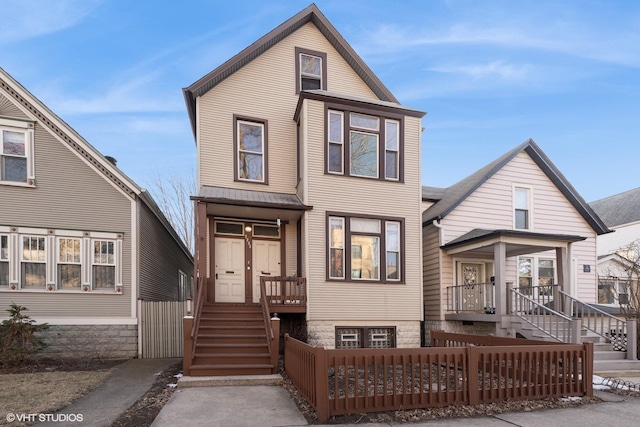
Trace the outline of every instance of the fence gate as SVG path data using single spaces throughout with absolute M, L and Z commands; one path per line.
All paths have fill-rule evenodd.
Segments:
M 183 318 L 186 314 L 186 302 L 180 301 L 140 301 L 140 342 L 142 349 L 142 358 L 179 358 L 183 356 Z

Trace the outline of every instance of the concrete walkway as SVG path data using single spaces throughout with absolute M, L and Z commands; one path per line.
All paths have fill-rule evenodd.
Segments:
M 225 386 L 215 387 L 179 388 L 162 410 L 154 422 L 152 427 L 200 426 L 223 427 L 245 427 L 256 426 L 267 427 L 304 426 L 308 425 L 305 419 L 299 411 L 286 390 L 277 386 Z M 569 408 L 552 409 L 526 412 L 514 412 L 483 417 L 441 419 L 415 423 L 349 424 L 354 427 L 365 426 L 373 427 L 390 426 L 458 426 L 462 424 L 466 426 L 528 426 L 535 427 L 558 426 L 590 426 L 595 425 L 599 427 L 636 425 L 640 416 L 640 398 L 618 396 L 609 392 L 597 391 L 596 395 L 605 401 L 601 403 L 588 404 Z
M 56 414 L 81 414 L 83 422 L 49 422 L 36 424 L 40 426 L 54 427 L 69 426 L 108 426 L 141 397 L 153 384 L 158 374 L 181 359 L 132 359 L 114 367 L 111 373 L 104 383 Z

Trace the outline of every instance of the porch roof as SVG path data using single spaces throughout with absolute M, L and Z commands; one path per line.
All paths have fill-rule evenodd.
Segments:
M 493 256 L 493 245 L 501 242 L 506 243 L 506 256 L 508 257 L 540 252 L 566 246 L 569 243 L 585 240 L 585 236 L 557 234 L 528 232 L 516 230 L 498 229 L 494 230 L 478 229 L 474 229 L 442 246 L 440 248 L 451 254 L 456 253 L 472 253 L 476 255 Z
M 239 189 L 210 186 L 202 186 L 198 195 L 190 197 L 193 200 L 205 202 L 213 207 L 215 215 L 251 218 L 261 218 L 273 216 L 276 211 L 280 218 L 284 220 L 297 219 L 303 211 L 310 210 L 314 207 L 306 205 L 294 194 Z

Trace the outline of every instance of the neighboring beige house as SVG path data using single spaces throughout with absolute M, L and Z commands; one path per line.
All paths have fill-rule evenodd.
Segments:
M 260 277 L 288 277 L 286 284 L 305 291 L 303 296 L 281 298 L 281 306 L 271 308 L 272 313 L 298 312 L 298 320 L 307 325 L 309 342 L 331 348 L 419 346 L 422 315 L 422 279 L 420 227 L 420 153 L 421 119 L 424 113 L 401 105 L 315 6 L 311 5 L 187 88 L 184 93 L 197 147 L 199 195 L 194 196 L 197 213 L 196 274 L 202 281 L 206 312 L 216 312 L 237 304 L 245 311 L 259 303 Z M 212 366 L 225 363 L 203 354 L 215 345 L 202 338 L 205 330 L 200 330 L 195 349 L 194 365 L 201 365 L 200 373 L 215 373 Z
M 628 191 L 607 197 L 590 203 L 591 208 L 596 212 L 607 226 L 616 232 L 597 237 L 598 268 L 598 303 L 615 306 L 627 304 L 629 300 L 630 285 L 638 286 L 638 266 L 640 246 L 640 187 Z
M 521 294 L 548 304 L 560 290 L 586 303 L 597 302 L 596 237 L 610 231 L 535 142 L 528 140 L 468 177 L 448 188 L 423 187 L 423 215 L 425 330 L 442 329 L 449 331 L 505 334 L 515 327 L 507 315 L 509 300 L 508 287 L 517 288 Z
M 70 127 L 0 67 L 0 318 L 6 318 L 6 310 L 12 302 L 28 307 L 28 314 L 39 323 L 46 322 L 52 326 L 46 337 L 52 352 L 131 357 L 140 356 L 138 300 L 180 300 L 190 296 L 190 281 L 193 275 L 193 258 L 147 192 L 139 187 Z

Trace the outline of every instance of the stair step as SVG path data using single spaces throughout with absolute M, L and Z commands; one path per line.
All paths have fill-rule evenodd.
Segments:
M 594 351 L 594 360 L 626 360 L 626 352 L 616 351 Z
M 251 354 L 251 353 L 244 355 L 235 353 L 219 354 L 206 354 L 196 353 L 193 360 L 193 364 L 200 365 L 204 364 L 211 365 L 232 365 L 253 364 L 251 365 L 260 364 L 270 364 L 271 359 L 269 353 L 259 353 Z
M 272 373 L 273 367 L 271 364 L 232 364 L 222 365 L 200 364 L 191 366 L 191 376 L 212 376 L 235 375 L 266 375 Z
M 239 352 L 246 353 L 261 353 L 268 352 L 268 344 L 264 343 L 197 343 L 196 348 L 196 352 L 201 353 L 235 353 Z

